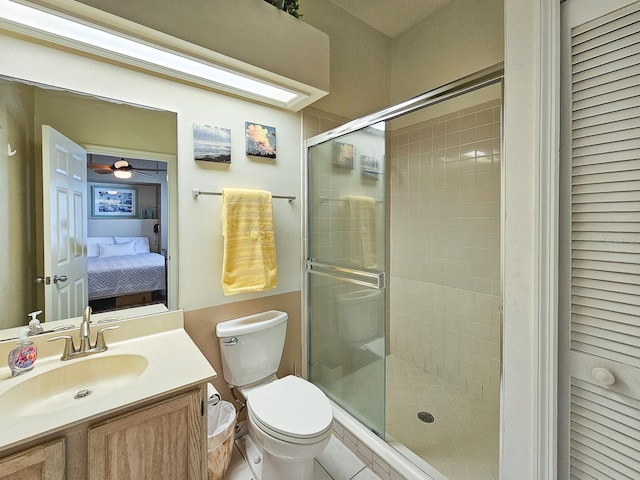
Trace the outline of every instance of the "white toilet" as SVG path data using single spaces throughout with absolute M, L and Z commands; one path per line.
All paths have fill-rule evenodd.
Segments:
M 246 442 L 246 456 L 255 480 L 305 480 L 313 478 L 313 459 L 321 453 L 328 444 L 332 430 L 333 414 L 329 400 L 321 390 L 309 382 L 296 376 L 287 376 L 278 380 L 276 374 L 282 355 L 286 333 L 287 313 L 273 310 L 219 323 L 215 329 L 220 344 L 224 378 L 230 386 L 235 387 L 246 400 L 249 432 Z

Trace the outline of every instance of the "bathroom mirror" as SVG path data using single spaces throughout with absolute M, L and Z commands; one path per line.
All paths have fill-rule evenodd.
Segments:
M 80 176 L 86 184 L 85 199 L 72 198 L 62 214 L 58 214 L 57 221 L 64 228 L 72 225 L 74 214 L 82 219 L 74 223 L 77 237 L 84 237 L 82 242 L 73 242 L 80 256 L 91 256 L 86 237 L 101 237 L 101 244 L 134 244 L 136 255 L 146 242 L 139 245 L 138 240 L 148 238 L 148 251 L 161 255 L 164 271 L 164 289 L 151 287 L 146 296 L 137 292 L 119 291 L 109 302 L 101 298 L 103 311 L 113 311 L 116 318 L 127 318 L 127 307 L 158 302 L 163 303 L 170 309 L 177 308 L 176 258 L 171 256 L 175 246 L 169 244 L 170 232 L 176 225 L 177 160 L 176 117 L 175 113 L 59 89 L 7 77 L 0 78 L 0 276 L 2 314 L 0 318 L 0 339 L 8 337 L 1 330 L 28 324 L 27 312 L 44 309 L 41 319 L 45 321 L 63 320 L 69 308 L 46 308 L 46 289 L 63 280 L 44 276 L 46 257 L 45 236 L 53 237 L 44 227 L 57 222 L 45 222 L 43 211 L 47 194 L 44 189 L 43 158 L 61 155 L 55 148 L 46 154 L 48 133 L 43 135 L 42 125 L 47 125 L 86 150 L 88 165 Z M 114 164 L 124 161 L 121 169 L 132 174 L 128 179 L 116 178 Z M 59 197 L 49 195 L 50 203 L 56 203 Z

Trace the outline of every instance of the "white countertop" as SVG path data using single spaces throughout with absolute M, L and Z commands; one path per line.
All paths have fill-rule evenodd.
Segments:
M 106 357 L 127 354 L 135 354 L 145 357 L 148 362 L 146 369 L 136 378 L 124 386 L 110 392 L 69 401 L 69 408 L 23 416 L 9 415 L 3 407 L 0 411 L 0 451 L 58 430 L 112 413 L 118 410 L 179 390 L 209 381 L 216 376 L 216 372 L 184 330 L 181 310 L 154 315 L 99 325 L 92 325 L 91 340 L 94 341 L 97 329 L 120 324 L 120 329 L 104 332 L 109 349 L 105 352 L 62 362 L 60 359 L 64 345 L 64 341 L 46 342 L 47 338 L 64 334 L 71 334 L 77 346 L 78 330 L 73 330 L 30 337 L 38 348 L 38 358 L 32 371 L 13 378 L 7 365 L 0 368 L 0 396 L 15 386 L 58 367 L 75 362 L 89 361 L 98 357 Z M 0 342 L 0 356 L 5 359 L 16 341 Z

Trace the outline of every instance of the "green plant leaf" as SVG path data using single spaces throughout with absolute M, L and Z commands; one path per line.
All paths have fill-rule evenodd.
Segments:
M 268 3 L 275 6 L 277 8 L 286 12 L 290 14 L 296 18 L 300 18 L 302 15 L 298 12 L 299 8 L 299 4 L 298 0 L 263 0 Z

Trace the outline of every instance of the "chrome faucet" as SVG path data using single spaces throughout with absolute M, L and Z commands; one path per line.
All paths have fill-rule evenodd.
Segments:
M 91 349 L 90 338 L 90 330 L 91 316 L 92 310 L 90 306 L 87 306 L 83 311 L 82 321 L 80 327 L 79 336 L 80 334 L 80 341 L 79 352 L 86 352 Z
M 73 339 L 71 335 L 64 335 L 53 337 L 47 341 L 52 341 L 65 339 L 65 347 L 61 359 L 63 361 L 103 352 L 108 349 L 104 339 L 104 331 L 118 329 L 120 326 L 111 326 L 102 328 L 97 332 L 95 344 L 91 346 L 90 335 L 91 314 L 93 310 L 88 305 L 84 310 L 81 325 L 80 323 L 79 336 L 80 341 L 78 349 L 76 348 Z

